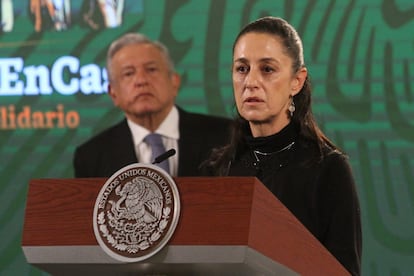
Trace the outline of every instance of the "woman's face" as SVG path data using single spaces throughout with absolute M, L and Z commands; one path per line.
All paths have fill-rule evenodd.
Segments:
M 291 102 L 291 97 L 299 92 L 302 87 L 307 75 L 306 68 L 302 68 L 295 74 L 292 69 L 292 60 L 285 52 L 282 44 L 279 38 L 269 34 L 259 33 L 248 33 L 240 37 L 234 49 L 232 77 L 233 83 L 234 95 L 238 111 L 242 117 L 249 121 L 253 136 L 267 136 L 275 133 L 279 131 L 289 123 L 288 108 Z

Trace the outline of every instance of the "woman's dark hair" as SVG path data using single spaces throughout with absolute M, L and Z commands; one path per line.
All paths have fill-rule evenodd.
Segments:
M 305 67 L 302 42 L 296 30 L 288 22 L 281 18 L 275 17 L 263 17 L 246 25 L 237 36 L 233 45 L 233 51 L 239 40 L 243 36 L 248 33 L 262 33 L 272 35 L 278 38 L 282 43 L 285 53 L 292 59 L 292 72 L 295 73 L 302 68 Z M 323 133 L 317 125 L 311 109 L 311 87 L 309 78 L 307 77 L 302 88 L 293 98 L 296 108 L 291 119 L 292 123 L 298 127 L 300 135 L 303 139 L 316 144 L 319 150 L 321 159 L 324 154 L 322 149 L 324 144 L 337 151 L 337 148 Z M 235 157 L 236 149 L 240 149 L 245 147 L 243 137 L 249 134 L 250 130 L 248 122 L 238 114 L 235 121 L 231 143 L 223 148 L 214 150 L 208 165 L 214 168 L 217 174 L 221 175 L 226 174 L 227 165 L 231 159 Z

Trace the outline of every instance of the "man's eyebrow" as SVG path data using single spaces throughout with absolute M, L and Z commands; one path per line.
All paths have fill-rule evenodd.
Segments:
M 147 65 L 157 65 L 158 63 L 158 62 L 154 60 L 155 61 L 149 61 L 144 63 L 145 67 Z
M 134 68 L 134 66 L 130 64 L 122 64 L 121 69 L 127 69 Z

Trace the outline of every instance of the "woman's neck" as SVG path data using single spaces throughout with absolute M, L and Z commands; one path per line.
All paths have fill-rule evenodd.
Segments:
M 253 137 L 265 137 L 273 135 L 277 133 L 278 133 L 290 123 L 290 119 L 285 121 L 274 124 L 269 123 L 265 122 L 249 122 L 250 127 L 251 131 Z

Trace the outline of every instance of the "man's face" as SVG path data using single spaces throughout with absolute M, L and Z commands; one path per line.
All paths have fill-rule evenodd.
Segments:
M 115 105 L 122 109 L 125 113 L 127 117 L 133 120 L 149 116 L 158 116 L 165 117 L 171 109 L 175 102 L 180 83 L 180 79 L 178 75 L 170 71 L 170 68 L 165 56 L 159 49 L 150 44 L 131 44 L 122 48 L 113 56 L 110 69 L 112 73 L 109 89 L 109 93 Z

